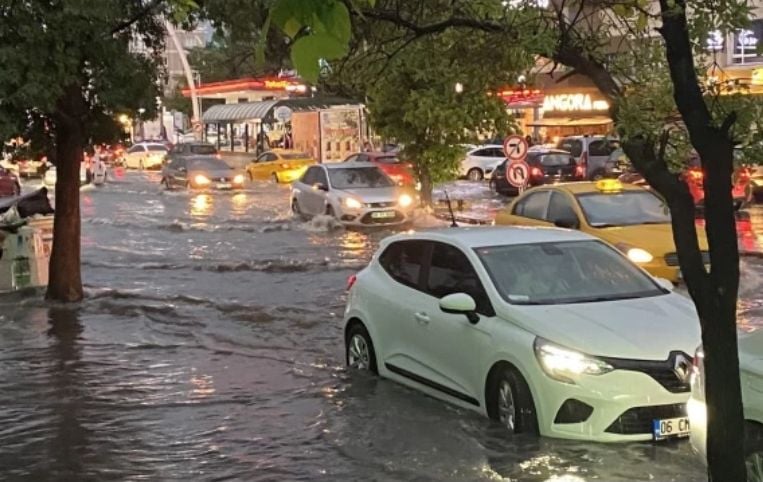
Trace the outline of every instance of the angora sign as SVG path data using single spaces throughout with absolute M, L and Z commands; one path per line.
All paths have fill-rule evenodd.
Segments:
M 593 100 L 590 94 L 576 93 L 568 94 L 546 95 L 543 104 L 543 108 L 544 112 L 582 112 L 605 111 L 609 110 L 609 105 L 607 101 L 603 100 Z

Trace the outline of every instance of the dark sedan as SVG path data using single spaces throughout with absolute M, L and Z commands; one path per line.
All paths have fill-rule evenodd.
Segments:
M 530 169 L 528 187 L 546 184 L 584 180 L 585 173 L 582 166 L 578 166 L 573 156 L 565 151 L 559 150 L 531 151 L 527 155 L 526 161 Z M 499 194 L 514 196 L 518 194 L 518 188 L 510 184 L 506 177 L 506 171 L 507 161 L 503 161 L 494 171 L 490 183 L 492 189 Z
M 245 180 L 244 173 L 231 167 L 221 159 L 209 156 L 199 156 L 195 157 L 181 157 L 174 159 L 162 169 L 162 182 L 166 188 L 170 189 L 178 187 L 184 187 L 194 189 L 217 189 L 226 190 L 243 188 Z

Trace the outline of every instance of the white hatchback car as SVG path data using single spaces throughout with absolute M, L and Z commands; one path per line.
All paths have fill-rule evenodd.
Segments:
M 161 169 L 164 160 L 168 153 L 168 149 L 164 144 L 156 143 L 147 143 L 141 142 L 134 145 L 129 148 L 124 155 L 124 164 L 127 169 Z
M 411 223 L 417 195 L 410 189 L 398 185 L 377 166 L 363 162 L 343 162 L 311 165 L 299 179 L 292 184 L 291 207 L 295 215 L 306 217 L 328 214 L 347 226 L 395 226 Z
M 401 234 L 385 239 L 368 267 L 350 279 L 348 302 L 344 316 L 344 339 L 348 366 L 368 370 L 502 422 L 511 432 L 539 432 L 542 436 L 610 442 L 658 440 L 672 435 L 659 430 L 669 420 L 685 424 L 692 353 L 700 338 L 699 320 L 690 300 L 669 290 L 670 283 L 652 277 L 608 244 L 583 233 L 557 228 L 455 228 L 430 232 Z
M 745 454 L 749 482 L 763 482 L 763 330 L 757 330 L 747 333 L 739 333 L 739 351 L 740 373 L 745 424 Z M 707 409 L 705 403 L 704 358 L 702 351 L 698 350 L 694 365 L 694 373 L 691 381 L 692 391 L 688 406 L 691 428 L 691 441 L 694 448 L 705 462 L 706 452 Z
M 506 159 L 502 145 L 494 145 L 490 144 L 477 147 L 468 151 L 465 158 L 461 161 L 460 174 L 470 180 L 475 181 L 480 181 L 490 177 L 492 173 L 498 165 Z

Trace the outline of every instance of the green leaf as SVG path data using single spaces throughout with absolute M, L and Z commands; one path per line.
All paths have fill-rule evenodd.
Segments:
M 255 47 L 255 65 L 260 66 L 265 65 L 265 51 L 267 43 L 267 39 L 269 31 L 272 18 L 272 10 L 267 17 L 262 27 L 259 38 Z
M 309 1 L 295 0 L 277 0 L 272 6 L 270 14 L 273 23 L 282 29 L 289 37 L 293 38 L 302 28 L 306 23 L 305 19 L 313 17 L 315 7 L 315 3 Z
M 319 14 L 319 18 L 328 33 L 335 37 L 342 42 L 349 42 L 351 31 L 351 24 L 349 11 L 344 3 L 340 2 L 334 2 Z
M 319 75 L 319 59 L 335 59 L 344 56 L 347 52 L 348 47 L 346 43 L 340 41 L 336 38 L 324 33 L 317 33 L 307 36 L 301 37 L 292 45 L 291 52 L 292 63 L 299 72 L 301 76 L 310 82 L 317 82 Z

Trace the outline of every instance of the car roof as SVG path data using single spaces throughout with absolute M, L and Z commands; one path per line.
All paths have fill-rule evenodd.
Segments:
M 567 241 L 594 240 L 595 238 L 580 231 L 549 227 L 509 226 L 499 227 L 473 227 L 445 228 L 418 232 L 411 231 L 386 238 L 383 242 L 385 246 L 393 242 L 405 240 L 422 240 L 439 241 L 458 246 L 466 250 L 481 247 Z
M 571 155 L 569 151 L 554 148 L 542 149 L 532 149 L 532 148 L 528 150 L 527 156 L 538 156 L 548 154 L 562 154 Z
M 575 182 L 556 184 L 551 184 L 537 187 L 527 192 L 534 192 L 538 190 L 564 190 L 574 194 L 596 193 L 601 192 L 596 186 L 597 182 L 587 181 Z M 612 192 L 625 191 L 644 191 L 649 192 L 649 190 L 643 187 L 631 184 L 621 183 L 621 189 Z
M 366 162 L 337 162 L 333 163 L 326 163 L 320 164 L 329 169 L 334 169 L 357 168 L 378 168 L 374 165 L 370 164 Z
M 203 146 L 216 147 L 214 144 L 205 142 L 197 141 L 193 141 L 195 142 L 187 142 L 179 143 L 178 145 L 199 146 Z
M 479 145 L 471 149 L 472 150 L 474 150 L 486 148 L 499 148 L 503 149 L 503 145 L 501 144 L 482 144 L 484 145 Z
M 265 152 L 272 152 L 278 154 L 286 154 L 290 153 L 303 154 L 308 154 L 304 151 L 293 149 L 278 148 L 274 148 Z

